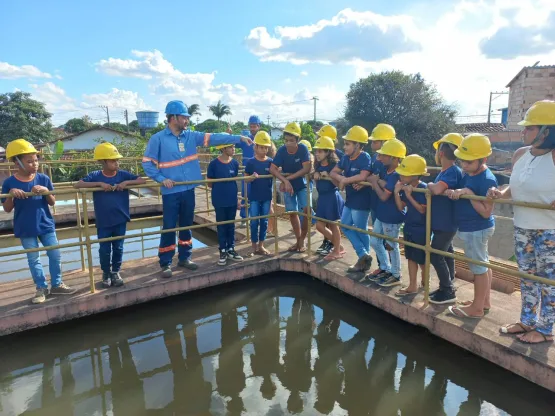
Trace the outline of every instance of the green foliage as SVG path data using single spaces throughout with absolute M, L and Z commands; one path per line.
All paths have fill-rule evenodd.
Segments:
M 20 91 L 17 92 L 0 94 L 0 146 L 6 147 L 7 143 L 18 138 L 24 138 L 32 143 L 49 142 L 53 137 L 51 119 L 51 114 L 45 108 L 44 104 L 31 98 L 31 94 Z
M 224 130 L 222 125 L 219 121 L 212 119 L 207 119 L 202 122 L 197 124 L 195 127 L 196 131 L 198 131 L 210 133 L 220 132 Z
M 129 123 L 129 128 L 130 132 L 138 132 L 140 130 L 138 122 L 138 120 L 134 120 Z
M 147 137 L 149 137 L 156 133 L 165 129 L 166 128 L 166 124 L 162 123 L 158 123 L 158 125 L 154 128 L 147 131 Z
M 314 147 L 316 135 L 313 130 L 312 125 L 307 122 L 302 122 L 300 123 L 301 131 L 301 136 L 300 140 L 308 140 L 311 144 Z
M 80 118 L 73 118 L 69 120 L 65 123 L 63 127 L 64 129 L 67 133 L 72 134 L 79 133 L 88 129 L 92 127 L 92 123 L 88 122 L 88 120 L 84 117 Z
M 355 125 L 363 126 L 370 132 L 379 123 L 385 123 L 393 125 L 397 133 L 397 137 L 407 145 L 408 154 L 417 153 L 425 157 L 429 162 L 433 162 L 434 154 L 432 143 L 443 135 L 454 129 L 455 123 L 456 109 L 445 102 L 432 84 L 426 83 L 420 74 L 408 75 L 398 71 L 393 71 L 370 75 L 351 85 L 350 90 L 347 94 L 347 104 L 345 117 L 350 126 Z
M 317 131 L 325 124 L 321 121 L 318 121 L 310 120 L 305 122 L 307 123 L 306 124 L 310 125 L 315 133 Z
M 225 116 L 227 115 L 231 115 L 232 113 L 230 108 L 227 104 L 223 104 L 220 99 L 216 105 L 209 106 L 209 109 L 212 114 L 217 118 L 218 122 Z
M 188 112 L 190 115 L 192 117 L 196 115 L 202 115 L 200 111 L 200 106 L 197 104 L 192 104 L 189 106 L 187 106 L 188 110 Z
M 107 123 L 103 124 L 104 127 L 106 127 L 119 131 L 123 132 L 127 132 L 127 128 L 126 124 L 121 123 L 117 122 L 110 122 L 109 124 Z

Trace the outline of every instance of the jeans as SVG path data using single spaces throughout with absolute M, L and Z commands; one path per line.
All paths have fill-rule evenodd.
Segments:
M 471 259 L 489 263 L 488 248 L 488 244 L 489 240 L 494 233 L 495 228 L 492 227 L 487 229 L 469 232 L 458 232 L 459 237 L 463 240 L 465 256 Z M 489 269 L 486 267 L 469 263 L 468 266 L 471 272 L 475 275 L 485 274 Z
M 263 219 L 251 220 L 250 224 L 251 232 L 251 242 L 256 243 L 265 241 L 268 225 L 268 218 Z M 267 201 L 249 201 L 250 207 L 249 212 L 251 217 L 267 215 L 270 213 L 271 200 Z
M 431 263 L 435 269 L 438 276 L 440 289 L 447 291 L 454 291 L 453 283 L 455 276 L 455 259 L 432 253 L 431 252 L 430 259 Z M 431 247 L 438 250 L 454 253 L 452 242 L 456 232 L 454 231 L 440 231 L 434 230 L 432 238 Z
M 284 192 L 285 206 L 286 211 L 293 211 L 302 212 L 307 205 L 308 192 L 309 192 L 307 188 L 304 188 L 292 194 L 291 196 L 288 192 Z
M 228 223 L 230 224 L 218 225 L 217 230 L 219 246 L 220 251 L 225 250 L 233 249 L 235 241 L 235 223 Z M 215 207 L 216 220 L 217 222 L 234 220 L 236 216 L 237 206 L 223 207 Z
M 364 230 L 368 230 L 368 222 L 370 211 L 368 210 L 354 210 L 344 205 L 341 221 L 342 224 L 356 227 Z M 361 233 L 350 229 L 343 229 L 344 233 L 351 243 L 358 257 L 360 258 L 365 255 L 369 254 L 370 250 L 370 237 L 366 234 Z
M 390 256 L 384 246 L 384 239 L 371 236 L 370 241 L 372 247 L 375 251 L 381 269 L 391 273 L 394 277 L 399 278 L 400 276 L 401 261 L 399 245 L 397 242 L 387 241 L 387 244 L 391 246 L 393 249 Z M 385 235 L 390 237 L 399 238 L 401 224 L 390 224 L 384 223 L 378 219 L 374 222 L 373 231 L 376 233 Z
M 109 242 L 103 242 L 99 243 L 99 257 L 101 269 L 104 273 L 119 272 L 121 268 L 123 253 L 124 239 L 116 240 Z M 122 223 L 111 227 L 101 227 L 97 229 L 97 233 L 98 239 L 122 236 L 126 235 L 126 223 Z
M 555 280 L 555 229 L 536 230 L 524 229 L 515 226 L 515 251 L 519 269 L 523 272 L 536 275 L 548 279 Z M 521 279 L 521 288 L 522 306 L 520 319 L 523 324 L 534 327 L 535 325 L 537 331 L 548 336 L 552 335 L 553 327 L 555 320 L 555 286 L 542 284 L 528 279 Z
M 28 263 L 32 277 L 37 289 L 44 289 L 48 287 L 42 265 L 40 259 L 40 252 L 32 252 L 27 254 Z M 49 269 L 52 287 L 58 287 L 62 282 L 61 259 L 61 255 L 60 250 L 54 249 L 46 252 L 49 259 Z M 39 240 L 44 247 L 59 245 L 55 232 L 51 232 L 37 237 L 26 237 L 20 239 L 24 249 L 39 248 Z
M 244 197 L 245 191 L 245 186 L 247 186 L 247 195 L 250 195 L 251 189 L 251 183 L 245 183 L 245 181 L 241 181 L 241 196 Z M 240 217 L 242 218 L 246 218 L 245 205 L 245 200 L 241 200 Z M 249 204 L 251 203 L 249 200 Z
M 169 229 L 178 227 L 192 226 L 194 220 L 195 198 L 194 189 L 171 194 L 162 195 L 163 205 L 163 229 Z M 176 238 L 175 233 L 163 233 L 160 239 L 159 258 L 160 266 L 163 267 L 171 264 L 176 248 Z M 182 261 L 190 259 L 192 250 L 192 234 L 191 230 L 179 231 L 178 246 L 178 256 L 180 261 Z

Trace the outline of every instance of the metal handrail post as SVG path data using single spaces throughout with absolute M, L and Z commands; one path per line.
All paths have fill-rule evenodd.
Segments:
M 92 249 L 91 244 L 89 222 L 88 214 L 87 191 L 82 191 L 82 202 L 84 214 L 84 226 L 86 246 L 87 252 L 88 268 L 90 287 L 90 292 L 95 294 L 95 288 L 93 268 Z
M 274 227 L 273 231 L 274 237 L 274 251 L 276 256 L 278 255 L 279 249 L 279 238 L 277 219 L 278 218 L 277 213 L 277 178 L 275 177 L 272 179 L 273 183 L 273 194 L 272 203 L 274 207 L 274 213 L 273 217 L 274 223 Z M 270 216 L 269 220 L 273 219 Z
M 247 241 L 250 241 L 250 230 L 249 211 L 248 192 L 248 188 L 247 184 L 245 181 L 241 182 L 240 182 L 243 187 L 244 185 L 244 198 L 241 203 L 244 203 L 245 214 L 246 234 Z
M 431 245 L 431 213 L 432 197 L 431 193 L 428 189 L 425 194 L 426 200 L 426 235 L 425 254 L 424 277 L 424 306 L 428 306 L 429 302 L 430 276 L 430 271 L 431 255 L 430 251 Z
M 310 185 L 311 183 L 311 175 L 307 173 L 306 177 L 307 185 L 307 215 L 305 219 L 307 222 L 307 252 L 310 256 L 311 250 L 311 239 L 312 217 L 312 202 Z M 302 232 L 302 226 L 301 228 L 301 234 Z
M 139 173 L 139 169 L 138 160 L 135 161 L 136 175 L 139 176 L 140 176 Z M 142 189 L 138 188 L 138 199 L 141 199 L 141 190 Z
M 80 243 L 82 243 L 83 239 L 83 233 L 81 216 L 79 198 L 79 194 L 80 193 L 76 192 L 75 197 L 75 202 L 77 218 L 77 223 L 79 236 L 78 238 Z M 80 251 L 81 267 L 82 271 L 85 271 L 85 264 L 84 251 L 83 244 L 79 246 Z

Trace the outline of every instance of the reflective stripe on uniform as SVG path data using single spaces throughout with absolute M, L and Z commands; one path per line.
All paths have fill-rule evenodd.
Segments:
M 163 162 L 158 164 L 159 168 L 167 168 L 179 166 L 187 163 L 193 160 L 197 160 L 199 155 L 195 154 L 194 154 L 178 160 L 176 160 L 169 162 Z
M 167 247 L 161 247 L 159 248 L 159 252 L 162 253 L 173 251 L 175 251 L 176 246 L 175 244 Z
M 178 240 L 178 244 L 181 245 L 185 245 L 192 246 L 192 240 Z
M 151 162 L 157 166 L 158 166 L 158 161 L 154 159 L 146 157 L 143 157 L 142 162 Z
M 204 138 L 204 147 L 208 147 L 210 140 L 210 133 L 205 133 Z

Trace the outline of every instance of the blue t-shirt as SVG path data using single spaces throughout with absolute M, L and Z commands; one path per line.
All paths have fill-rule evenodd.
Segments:
M 250 185 L 248 196 L 249 200 L 254 201 L 267 201 L 272 199 L 272 178 L 261 178 L 259 179 L 255 179 Z M 270 175 L 270 166 L 273 159 L 268 157 L 263 161 L 258 160 L 258 159 L 254 157 L 249 159 L 245 167 L 245 173 L 249 175 L 256 173 L 259 175 Z
M 236 206 L 238 199 L 238 187 L 236 181 L 230 181 L 226 182 L 212 183 L 212 203 L 215 208 Z M 210 162 L 207 171 L 207 179 L 214 179 L 238 177 L 239 164 L 235 159 L 231 159 L 227 164 L 222 162 L 217 158 Z
M 316 181 L 316 187 L 319 195 L 337 191 L 336 185 L 330 180 L 324 179 L 326 180 L 320 180 Z M 325 172 L 330 173 L 336 165 L 336 163 L 330 163 L 326 166 L 320 165 L 314 170 L 317 172 Z
M 371 174 L 378 175 L 382 180 L 386 172 L 383 163 L 376 159 L 379 154 L 375 153 L 371 155 L 371 161 L 370 170 Z M 376 212 L 379 201 L 379 198 L 373 189 L 371 189 L 371 209 Z
M 401 200 L 406 204 L 406 214 L 404 219 L 405 223 L 404 228 L 408 231 L 418 233 L 425 232 L 426 217 L 426 213 L 420 213 L 413 205 L 406 196 L 404 192 L 401 190 L 400 195 Z M 425 206 L 427 202 L 426 198 L 424 193 L 412 192 L 412 198 L 417 202 Z M 421 181 L 416 188 L 423 189 L 427 189 L 427 184 Z
M 38 195 L 22 199 L 18 199 L 14 198 L 14 236 L 19 238 L 38 237 L 36 236 L 47 234 L 55 231 L 55 224 L 45 196 Z M 2 183 L 2 194 L 8 194 L 11 189 L 19 189 L 25 192 L 31 192 L 32 188 L 37 185 L 46 187 L 50 191 L 54 190 L 53 185 L 49 177 L 41 173 L 37 173 L 32 180 L 26 182 L 18 179 L 15 175 L 8 178 Z M 2 198 L 2 204 L 7 199 Z
M 335 152 L 337 156 L 339 161 L 344 157 L 344 152 L 338 149 L 336 149 Z
M 129 204 L 129 190 L 122 191 L 97 191 L 93 192 L 93 202 L 95 211 L 96 225 L 97 228 L 109 228 L 130 221 Z M 119 184 L 125 181 L 136 180 L 138 176 L 123 170 L 118 170 L 115 175 L 110 177 L 105 175 L 102 171 L 91 172 L 89 175 L 82 179 L 83 182 L 97 182 L 106 183 L 112 186 Z
M 482 217 L 473 207 L 470 200 L 466 199 L 461 199 L 455 202 L 457 220 L 459 231 L 468 232 L 479 231 L 493 227 L 495 223 L 493 215 L 488 218 Z M 478 196 L 485 196 L 489 188 L 498 186 L 497 180 L 492 172 L 488 168 L 477 175 L 472 176 L 465 174 L 462 178 L 460 184 L 460 188 L 469 188 Z
M 292 174 L 298 172 L 303 168 L 303 163 L 310 162 L 310 155 L 307 147 L 302 144 L 298 144 L 297 151 L 293 154 L 289 153 L 285 145 L 279 148 L 273 161 L 274 165 L 282 168 L 282 172 Z M 306 188 L 306 180 L 304 176 L 303 177 L 290 180 L 294 193 Z
M 432 230 L 450 232 L 455 232 L 457 229 L 457 223 L 455 213 L 455 202 L 444 196 L 438 195 L 432 197 Z M 454 165 L 440 172 L 433 182 L 436 183 L 442 182 L 447 185 L 448 189 L 459 189 L 461 180 L 463 175 L 461 170 L 458 166 Z
M 405 218 L 405 211 L 399 211 L 396 205 L 393 193 L 396 184 L 399 180 L 399 174 L 393 170 L 392 172 L 385 171 L 384 178 L 386 182 L 385 189 L 390 192 L 390 197 L 385 202 L 379 199 L 376 211 L 376 218 L 380 220 L 382 223 L 391 224 L 399 224 L 403 222 Z M 378 199 L 380 198 L 376 195 Z
M 248 160 L 254 157 L 254 144 L 249 145 L 241 141 L 235 145 L 236 147 L 241 149 L 242 151 L 242 165 L 246 167 Z M 254 136 L 249 132 L 248 134 L 243 134 L 246 132 L 243 132 L 242 135 L 251 138 L 251 140 L 254 140 Z
M 356 176 L 363 171 L 370 171 L 370 156 L 365 152 L 360 152 L 356 159 L 352 159 L 346 155 L 342 158 L 338 165 L 338 166 L 343 172 L 343 176 L 348 177 Z M 370 187 L 363 187 L 361 190 L 357 191 L 350 185 L 345 186 L 346 194 L 346 200 L 345 205 L 351 209 L 369 211 L 371 202 Z

